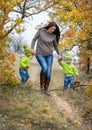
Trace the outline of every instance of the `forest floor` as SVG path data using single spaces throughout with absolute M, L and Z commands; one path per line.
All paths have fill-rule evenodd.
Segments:
M 22 85 L 14 87 L 9 87 L 0 89 L 0 130 L 92 130 L 92 113 L 87 113 L 87 107 L 90 106 L 90 102 L 89 102 L 91 99 L 85 95 L 85 88 L 83 87 L 76 89 L 76 91 L 71 90 L 69 87 L 67 91 L 62 91 L 63 85 L 63 77 L 64 79 L 62 68 L 56 63 L 53 64 L 52 75 L 52 79 L 50 84 L 49 91 L 51 96 L 49 96 L 41 92 L 40 93 L 39 84 L 39 79 L 40 67 L 36 60 L 34 59 L 31 64 L 30 75 L 31 75 L 30 79 L 26 85 Z M 15 64 L 15 67 L 16 75 L 19 79 L 18 69 L 19 57 L 17 54 L 17 60 Z M 82 84 L 87 84 L 87 78 L 86 76 L 86 80 L 81 76 L 80 80 L 81 80 Z

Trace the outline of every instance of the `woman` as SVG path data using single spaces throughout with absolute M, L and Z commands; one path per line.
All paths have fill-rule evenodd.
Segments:
M 62 59 L 61 58 L 58 48 L 58 44 L 60 36 L 60 33 L 59 28 L 55 22 L 50 22 L 46 27 L 40 28 L 34 37 L 31 44 L 31 47 L 33 51 L 34 54 L 35 52 L 37 60 L 38 61 L 42 69 L 40 73 L 40 89 L 48 94 L 48 89 L 50 82 L 51 78 L 51 74 L 53 59 L 53 46 L 56 51 L 58 55 L 58 59 Z M 36 40 L 38 40 L 37 42 L 36 53 L 33 49 L 34 49 L 34 46 L 36 42 Z

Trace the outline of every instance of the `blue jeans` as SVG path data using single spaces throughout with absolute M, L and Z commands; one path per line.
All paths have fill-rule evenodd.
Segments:
M 69 84 L 70 84 L 70 86 L 73 90 L 74 88 L 74 76 L 65 76 L 64 79 L 64 88 L 62 89 L 66 90 L 67 89 Z
M 52 65 L 53 61 L 53 55 L 44 56 L 42 55 L 37 55 L 36 57 L 38 62 L 39 62 L 40 65 L 42 69 L 40 73 L 41 74 L 47 75 L 46 76 L 46 77 L 49 81 L 51 78 Z
M 19 73 L 21 77 L 21 81 L 23 84 L 26 83 L 30 76 L 29 75 L 28 71 L 27 70 L 19 69 Z

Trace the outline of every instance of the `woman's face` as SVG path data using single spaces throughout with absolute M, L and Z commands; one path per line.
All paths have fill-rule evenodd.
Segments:
M 49 28 L 48 27 L 47 32 L 52 33 L 57 29 L 55 28 L 57 27 L 53 26 Z

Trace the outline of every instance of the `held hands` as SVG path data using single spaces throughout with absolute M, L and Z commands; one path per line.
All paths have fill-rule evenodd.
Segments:
M 59 53 L 58 57 L 58 61 L 62 61 L 62 57 Z
M 24 67 L 25 70 L 28 70 L 29 68 L 29 66 Z
M 32 49 L 31 53 L 32 55 L 36 55 L 36 52 Z

